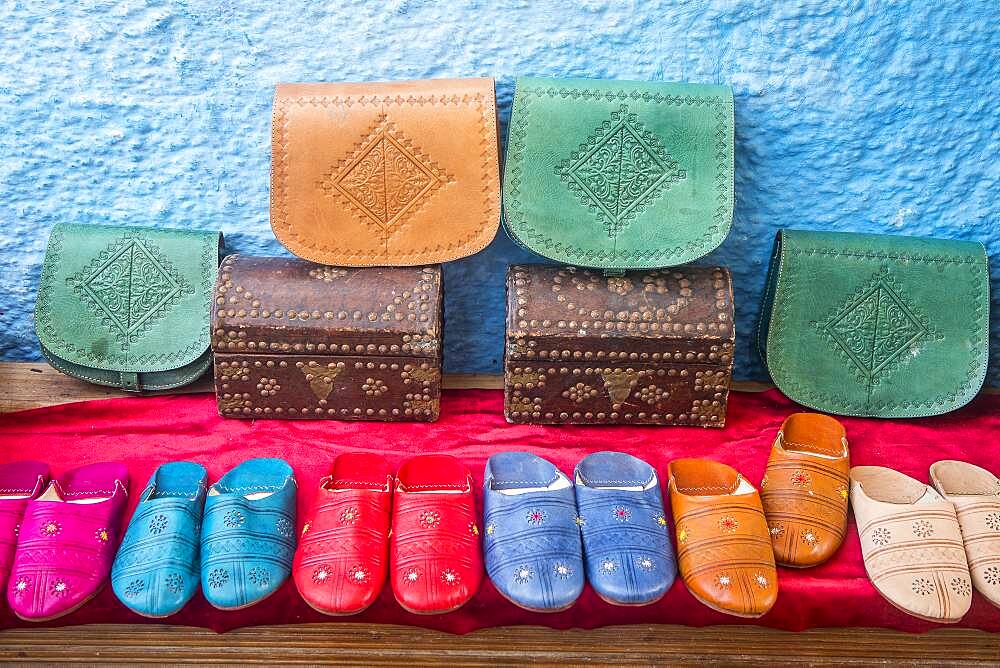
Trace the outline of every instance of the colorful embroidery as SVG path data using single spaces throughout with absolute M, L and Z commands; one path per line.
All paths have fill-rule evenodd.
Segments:
M 149 525 L 149 534 L 157 535 L 163 532 L 168 527 L 168 518 L 162 514 L 158 514 L 151 519 Z
M 716 587 L 722 589 L 728 589 L 731 584 L 731 578 L 728 574 L 724 573 L 720 573 L 715 576 L 714 582 Z
M 536 509 L 532 509 L 527 512 L 526 518 L 528 523 L 532 525 L 539 525 L 546 520 L 547 516 L 544 510 Z
M 451 586 L 457 586 L 460 582 L 460 577 L 457 572 L 451 569 L 446 569 L 441 572 L 441 578 L 442 582 Z
M 339 518 L 342 525 L 352 525 L 360 518 L 360 514 L 357 508 L 353 507 L 350 507 L 343 510 L 340 514 Z
M 889 544 L 891 537 L 891 532 L 886 528 L 882 527 L 878 527 L 873 530 L 871 537 L 872 543 L 878 546 L 883 546 Z
M 964 578 L 957 577 L 950 579 L 950 587 L 955 594 L 959 596 L 970 596 L 972 590 L 970 582 Z
M 644 571 L 651 571 L 655 563 L 648 557 L 638 557 L 635 562 L 640 569 Z
M 20 576 L 15 583 L 13 589 L 16 598 L 22 597 L 28 590 L 30 585 L 30 581 L 24 576 Z
M 573 572 L 572 568 L 567 565 L 563 563 L 557 563 L 554 567 L 554 573 L 558 578 L 562 579 L 566 579 L 570 577 Z
M 247 577 L 250 583 L 262 588 L 267 587 L 270 582 L 270 573 L 267 569 L 260 567 L 253 567 L 248 572 Z
M 724 533 L 730 534 L 735 533 L 739 526 L 739 522 L 732 516 L 725 516 L 720 519 L 718 524 L 721 531 Z
M 682 545 L 686 543 L 690 535 L 690 533 L 687 527 L 683 527 L 678 532 L 678 542 Z
M 574 518 L 574 520 L 575 524 L 579 527 L 583 527 L 586 523 L 584 518 L 582 516 L 578 516 Z
M 41 525 L 40 532 L 43 537 L 51 537 L 57 535 L 61 530 L 61 525 L 58 521 L 50 520 Z
M 436 511 L 423 511 L 419 517 L 419 524 L 425 528 L 432 528 L 437 527 L 440 523 L 440 514 Z
M 655 520 L 658 525 L 662 527 L 666 527 L 668 523 L 666 518 L 662 514 L 658 514 L 655 516 Z
M 317 584 L 322 584 L 330 577 L 331 573 L 330 565 L 325 564 L 321 564 L 314 569 L 312 575 L 312 581 Z
M 311 528 L 312 521 L 310 520 L 311 521 L 306 521 L 303 527 L 301 534 L 301 536 L 305 536 L 309 531 Z
M 848 500 L 849 492 L 848 488 L 844 485 L 839 485 L 835 490 L 838 495 L 844 500 Z
M 403 577 L 403 582 L 406 584 L 415 584 L 420 578 L 423 572 L 417 567 L 411 567 L 404 572 Z
M 495 526 L 493 523 L 489 523 L 486 527 L 486 532 L 488 536 L 492 536 L 494 534 L 495 530 Z
M 64 580 L 60 578 L 54 580 L 50 586 L 50 592 L 53 596 L 60 597 L 66 594 L 70 590 L 69 584 Z
M 918 537 L 925 538 L 932 536 L 935 533 L 932 525 L 928 520 L 916 520 L 912 526 L 912 533 Z
M 364 584 L 369 582 L 370 578 L 370 571 L 362 565 L 354 565 L 347 573 L 347 580 L 356 584 Z
M 752 578 L 759 588 L 763 589 L 767 589 L 769 582 L 767 577 L 760 573 L 755 573 Z
M 106 543 L 110 540 L 110 535 L 108 529 L 104 528 L 99 528 L 95 533 L 95 539 L 100 543 Z
M 917 578 L 913 580 L 911 587 L 913 592 L 922 596 L 926 596 L 932 594 L 936 588 L 932 580 L 924 578 Z
M 292 537 L 294 533 L 294 528 L 291 522 L 285 518 L 279 518 L 275 524 L 276 531 L 282 536 L 288 538 Z
M 226 527 L 234 528 L 242 526 L 246 520 L 243 514 L 235 510 L 229 510 L 224 517 L 224 523 Z
M 801 470 L 797 470 L 791 474 L 790 480 L 791 484 L 797 487 L 803 488 L 811 486 L 812 482 L 811 476 L 808 472 Z
M 229 573 L 225 570 L 221 568 L 216 568 L 211 571 L 208 578 L 208 583 L 211 588 L 216 589 L 220 588 L 228 582 L 229 578 Z
M 124 594 L 128 598 L 135 598 L 142 592 L 145 590 L 145 582 L 142 580 L 133 580 L 126 586 Z
M 623 522 L 628 522 L 631 517 L 631 511 L 627 508 L 623 506 L 617 506 L 612 509 L 612 517 L 618 521 Z
M 180 593 L 183 587 L 183 577 L 177 573 L 170 573 L 165 579 L 165 586 L 168 591 L 175 594 Z
M 533 571 L 527 566 L 520 566 L 515 569 L 514 579 L 518 584 L 523 584 L 529 581 L 534 575 Z
M 476 523 L 471 521 L 468 526 L 468 530 L 470 534 L 474 536 L 478 536 L 480 532 Z

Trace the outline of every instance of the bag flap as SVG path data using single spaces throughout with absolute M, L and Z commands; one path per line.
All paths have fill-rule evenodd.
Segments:
M 837 414 L 885 417 L 909 417 L 940 414 L 961 407 L 973 398 L 984 382 L 987 367 L 989 326 L 989 271 L 985 247 L 977 242 L 881 235 L 785 230 L 776 239 L 758 334 L 758 348 L 775 383 L 787 396 L 808 407 Z
M 95 369 L 135 373 L 172 370 L 191 363 L 208 350 L 212 288 L 218 265 L 223 235 L 213 232 L 95 225 L 57 224 L 51 234 L 43 265 L 35 311 L 36 332 L 44 349 L 50 354 L 72 364 Z
M 560 262 L 599 268 L 652 268 L 683 264 L 705 255 L 720 245 L 731 227 L 734 201 L 734 109 L 732 91 L 727 86 L 669 83 L 580 80 L 520 79 L 516 83 L 506 161 L 503 199 L 505 224 L 512 237 L 532 251 Z
M 278 84 L 274 99 L 272 137 L 271 224 L 277 239 L 296 256 L 316 262 L 344 266 L 406 266 L 445 262 L 477 253 L 492 241 L 499 226 L 500 194 L 494 81 L 490 78 L 341 84 Z
M 216 304 L 212 317 L 212 347 L 217 352 L 243 353 L 318 354 L 437 357 L 440 353 L 442 291 L 440 266 L 394 268 L 390 267 L 348 268 L 319 265 L 292 258 L 258 257 L 235 254 L 224 258 L 215 291 Z

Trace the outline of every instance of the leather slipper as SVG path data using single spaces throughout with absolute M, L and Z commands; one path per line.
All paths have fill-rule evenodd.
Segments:
M 169 616 L 182 609 L 198 590 L 200 579 L 198 568 L 199 542 L 206 491 L 207 475 L 205 468 L 195 463 L 183 461 L 160 465 L 152 475 L 132 516 L 112 568 L 111 577 L 112 587 L 119 600 L 132 611 L 143 616 L 157 618 Z
M 574 487 L 572 481 L 550 462 L 527 452 L 505 452 L 491 456 L 485 467 L 483 491 L 485 536 L 484 557 L 487 573 L 500 594 L 520 607 L 537 612 L 556 612 L 572 606 L 583 590 L 585 577 Z
M 8 601 L 16 616 L 29 621 L 48 621 L 73 612 L 95 596 L 107 581 L 118 543 L 123 513 L 127 505 L 128 470 L 124 465 L 116 463 L 98 463 L 71 470 L 51 482 L 43 494 L 27 503 L 21 527 L 8 590 Z
M 422 455 L 410 459 L 399 469 L 393 502 L 392 535 L 390 546 L 392 588 L 397 601 L 407 611 L 418 614 L 440 614 L 460 608 L 477 592 L 481 583 L 483 568 L 471 474 L 456 458 L 446 455 Z
M 581 527 L 588 579 L 598 595 L 606 602 L 617 605 L 647 605 L 659 600 L 671 586 L 676 576 L 676 564 L 668 532 L 660 485 L 655 471 L 649 464 L 626 453 L 604 451 L 592 454 L 584 458 L 575 468 L 576 498 Z
M 293 564 L 293 577 L 300 595 L 314 609 L 327 615 L 350 615 L 359 613 L 371 605 L 382 591 L 387 575 L 389 534 L 393 476 L 385 459 L 379 455 L 362 453 L 348 453 L 336 457 L 331 474 L 322 479 L 312 509 L 304 526 Z
M 900 472 L 880 466 L 856 466 L 851 469 L 851 501 L 860 539 L 865 567 L 872 585 L 890 603 L 904 612 L 924 620 L 941 623 L 956 623 L 967 613 L 971 605 L 971 582 L 962 536 L 954 506 L 931 487 Z
M 966 462 L 951 460 L 935 462 L 930 468 L 930 479 L 937 491 L 954 505 L 960 526 L 973 586 L 993 605 L 1000 607 L 1000 479 L 985 469 Z
M 18 539 L 19 530 L 28 501 L 38 497 L 48 484 L 50 472 L 47 464 L 33 461 L 19 461 L 0 465 L 0 582 L 8 582 Z
M 837 419 L 817 413 L 795 413 L 786 418 L 772 446 L 765 474 L 760 486 L 761 499 L 768 524 L 776 561 L 780 565 L 799 568 L 815 566 L 828 560 L 842 544 L 847 525 L 850 461 L 845 429 Z
M 778 591 L 777 576 L 768 528 L 758 492 L 739 472 L 724 464 L 710 460 L 685 458 L 672 461 L 669 465 L 671 502 L 677 537 L 680 573 L 691 594 L 705 605 L 717 611 L 740 617 L 755 618 L 766 614 L 776 602 Z
M 201 583 L 205 598 L 215 607 L 228 610 L 245 608 L 264 599 L 276 591 L 289 576 L 295 546 L 296 484 L 292 468 L 282 459 L 260 458 L 245 461 L 231 470 L 209 488 L 206 498 L 201 539 Z

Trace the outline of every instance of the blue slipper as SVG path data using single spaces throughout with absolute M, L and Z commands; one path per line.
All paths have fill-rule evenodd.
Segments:
M 199 587 L 199 537 L 206 491 L 206 469 L 195 463 L 182 461 L 163 464 L 154 472 L 141 496 L 113 564 L 111 575 L 112 588 L 119 600 L 132 611 L 147 617 L 164 617 L 177 613 L 192 597 Z
M 526 452 L 506 452 L 492 456 L 487 462 L 484 479 L 485 566 L 493 584 L 503 596 L 520 607 L 536 612 L 554 612 L 571 607 L 581 593 L 584 585 L 584 570 L 573 483 L 550 462 Z
M 209 603 L 220 609 L 241 609 L 257 603 L 276 591 L 289 576 L 295 547 L 296 485 L 292 468 L 283 459 L 262 458 L 248 460 L 231 470 L 209 489 L 206 500 L 201 542 L 202 557 L 201 574 L 203 592 Z
M 645 462 L 625 453 L 604 451 L 589 455 L 578 464 L 575 471 L 577 505 L 582 523 L 582 532 L 588 579 L 599 596 L 608 603 L 619 605 L 647 605 L 663 597 L 676 577 L 676 562 L 669 536 L 660 487 L 655 470 Z

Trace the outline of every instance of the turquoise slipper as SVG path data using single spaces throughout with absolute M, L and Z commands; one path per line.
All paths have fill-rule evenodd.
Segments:
M 201 542 L 202 555 L 201 572 L 203 592 L 209 603 L 220 609 L 241 609 L 259 602 L 277 590 L 290 574 L 295 545 L 296 485 L 292 468 L 283 459 L 262 458 L 248 460 L 231 470 L 209 489 L 205 505 Z
M 114 562 L 111 574 L 112 588 L 119 600 L 132 611 L 147 617 L 166 617 L 179 611 L 197 591 L 200 581 L 198 568 L 199 538 L 206 492 L 206 471 L 201 465 L 183 461 L 163 464 L 154 472 L 140 498 Z

